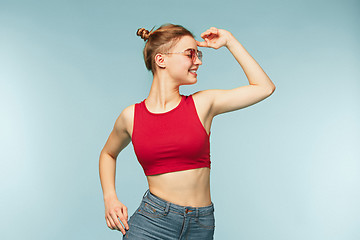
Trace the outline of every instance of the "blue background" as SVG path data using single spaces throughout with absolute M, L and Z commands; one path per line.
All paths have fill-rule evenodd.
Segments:
M 215 208 L 216 225 L 215 239 L 288 240 L 360 240 L 360 125 L 360 82 L 360 46 L 360 2 L 355 0 L 337 1 L 267 1 L 263 0 L 247 1 L 73 1 L 6 1 L 0 0 L 0 170 L 1 197 L 0 202 L 0 239 L 120 239 L 122 233 L 108 229 L 105 221 L 103 199 L 98 170 L 98 158 L 116 119 L 124 108 L 146 98 L 150 90 L 152 75 L 146 70 L 142 54 L 144 41 L 135 34 L 140 26 L 147 29 L 167 23 L 181 24 L 194 33 L 200 41 L 200 34 L 212 26 L 230 31 L 260 65 L 276 85 L 276 90 L 271 97 L 248 108 L 216 116 L 211 129 L 211 193 Z M 204 55 L 203 63 L 198 72 L 198 84 L 180 87 L 180 93 L 187 95 L 203 89 L 229 89 L 249 84 L 243 70 L 226 48 L 216 50 L 202 48 Z M 136 210 L 147 187 L 146 178 L 130 144 L 120 154 L 117 161 L 116 187 L 119 200 L 129 208 L 129 216 Z

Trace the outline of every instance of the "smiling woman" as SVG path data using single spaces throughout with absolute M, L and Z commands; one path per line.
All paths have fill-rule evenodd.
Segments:
M 146 68 L 154 74 L 149 96 L 143 100 L 125 108 L 115 122 L 113 130 L 100 154 L 99 165 L 100 177 L 103 190 L 105 206 L 105 218 L 109 228 L 120 230 L 124 235 L 122 239 L 213 239 L 215 227 L 214 207 L 210 193 L 210 131 L 213 118 L 217 115 L 242 108 L 256 103 L 271 95 L 276 87 L 256 62 L 230 32 L 213 27 L 201 34 L 204 42 L 196 41 L 192 33 L 180 25 L 167 24 L 154 31 L 141 28 L 136 32 L 146 43 L 143 51 Z M 202 63 L 202 53 L 197 47 L 208 47 L 217 49 L 225 45 L 243 68 L 249 81 L 249 85 L 229 90 L 209 89 L 186 96 L 179 93 L 179 86 L 194 84 L 198 81 L 196 72 Z M 118 200 L 115 190 L 115 177 L 116 157 L 132 141 L 137 158 L 142 167 L 147 178 L 149 189 L 145 192 L 141 204 L 128 220 L 127 207 Z
M 169 52 L 170 49 L 177 44 L 180 39 L 185 36 L 189 36 L 195 38 L 191 32 L 179 25 L 165 24 L 160 27 L 160 28 L 153 32 L 153 28 L 150 32 L 144 28 L 138 28 L 137 35 L 141 37 L 145 41 L 147 41 L 143 51 L 144 58 L 146 67 L 150 72 L 150 69 L 154 75 L 157 70 L 154 60 L 156 54 L 162 52 L 163 54 Z

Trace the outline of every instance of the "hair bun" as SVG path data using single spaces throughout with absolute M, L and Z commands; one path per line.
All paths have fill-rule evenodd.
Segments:
M 144 41 L 148 40 L 148 39 L 150 36 L 151 35 L 149 31 L 144 28 L 139 28 L 137 31 L 137 36 L 140 36 L 143 40 L 144 38 Z

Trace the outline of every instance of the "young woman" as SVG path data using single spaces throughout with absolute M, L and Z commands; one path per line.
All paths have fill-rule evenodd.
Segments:
M 201 34 L 202 42 L 196 41 L 192 33 L 180 25 L 166 24 L 155 30 L 150 32 L 141 27 L 136 34 L 147 41 L 143 52 L 146 68 L 153 73 L 153 81 L 148 97 L 142 101 L 125 108 L 115 122 L 114 127 L 100 155 L 99 164 L 100 178 L 104 197 L 106 222 L 109 228 L 121 231 L 124 239 L 213 239 L 215 225 L 214 208 L 210 193 L 210 146 L 209 141 L 212 119 L 217 115 L 247 107 L 269 97 L 275 90 L 274 84 L 258 64 L 229 31 L 212 27 Z M 179 94 L 179 86 L 197 83 L 197 71 L 202 62 L 202 54 L 197 47 L 205 47 L 218 49 L 224 46 L 229 50 L 243 69 L 249 81 L 249 85 L 228 90 L 214 89 L 199 91 L 187 96 Z M 132 141 L 135 153 L 147 177 L 149 188 L 145 193 L 140 205 L 129 219 L 127 207 L 117 199 L 115 188 L 116 157 Z

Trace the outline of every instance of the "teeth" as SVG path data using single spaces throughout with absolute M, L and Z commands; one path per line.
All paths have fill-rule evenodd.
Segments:
M 196 72 L 196 70 L 190 70 L 190 72 Z

